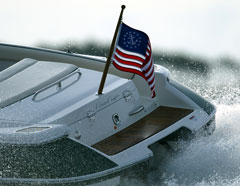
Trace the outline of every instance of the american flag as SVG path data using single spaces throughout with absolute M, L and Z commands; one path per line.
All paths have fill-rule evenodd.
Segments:
M 132 28 L 121 22 L 121 26 L 119 36 L 113 56 L 112 61 L 113 59 L 113 64 L 118 70 L 134 73 L 139 75 L 143 77 L 147 82 L 150 87 L 152 94 L 151 92 L 151 97 L 154 98 L 156 94 L 155 93 L 155 80 L 154 67 L 152 57 L 152 53 L 150 41 L 148 35 L 143 32 Z

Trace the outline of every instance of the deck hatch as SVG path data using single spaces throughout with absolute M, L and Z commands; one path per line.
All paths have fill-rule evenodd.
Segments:
M 157 133 L 173 124 L 179 120 L 190 114 L 194 110 L 185 109 L 181 108 L 165 107 L 161 106 L 158 108 L 150 114 L 133 124 L 119 132 L 93 145 L 92 147 L 108 155 L 113 155 L 118 153 L 152 136 Z

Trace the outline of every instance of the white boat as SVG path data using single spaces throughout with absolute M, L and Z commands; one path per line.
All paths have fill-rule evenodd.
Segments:
M 34 48 L 4 44 L 0 44 L 0 165 L 0 183 L 15 185 L 48 184 L 54 184 L 63 183 L 64 185 L 76 183 L 88 184 L 114 182 L 119 183 L 121 171 L 147 160 L 155 155 L 148 146 L 162 142 L 174 141 L 186 134 L 192 136 L 203 130 L 210 134 L 215 130 L 215 115 L 216 109 L 214 105 L 184 86 L 171 79 L 169 71 L 161 65 L 155 65 L 156 95 L 155 99 L 150 97 L 151 92 L 145 80 L 140 76 L 117 70 L 111 65 L 103 95 L 98 95 L 97 92 L 104 67 L 106 59 L 102 57 L 89 56 L 44 49 Z

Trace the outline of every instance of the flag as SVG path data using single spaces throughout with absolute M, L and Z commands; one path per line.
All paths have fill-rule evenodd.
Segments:
M 113 64 L 118 70 L 129 72 L 140 75 L 142 77 L 146 80 L 151 90 L 151 97 L 154 98 L 156 94 L 155 93 L 155 80 L 154 67 L 152 57 L 152 53 L 151 46 L 149 38 L 147 34 L 141 31 L 132 28 L 123 23 L 121 23 L 121 27 L 119 33 L 118 40 L 116 44 L 114 53 L 112 58 Z

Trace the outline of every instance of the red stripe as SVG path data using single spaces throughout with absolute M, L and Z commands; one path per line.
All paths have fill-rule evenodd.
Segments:
M 151 89 L 151 92 L 154 92 L 155 88 L 156 87 L 149 88 Z
M 151 96 L 153 99 L 156 95 L 155 91 L 153 91 Z
M 150 85 L 154 85 L 155 78 L 152 78 L 154 79 L 147 83 Z
M 141 65 L 133 62 L 120 59 L 119 57 L 115 55 L 114 57 L 118 62 L 126 65 L 133 66 L 137 67 L 141 69 Z
M 135 66 L 139 68 L 141 68 L 142 65 L 129 61 L 126 61 L 121 59 L 117 56 L 115 54 L 114 58 L 119 62 L 123 64 L 130 65 L 131 66 Z
M 148 48 L 147 51 L 149 54 L 149 56 L 151 56 L 151 52 Z
M 147 81 L 150 80 L 151 77 L 153 79 L 149 82 L 147 82 L 150 87 L 151 91 L 151 96 L 153 99 L 156 95 L 155 88 L 155 77 L 153 63 L 152 57 L 152 53 L 151 44 L 149 40 L 148 39 L 148 44 L 145 55 L 146 59 L 145 60 L 139 57 L 134 55 L 130 55 L 120 51 L 120 50 L 116 48 L 115 52 L 116 52 L 113 59 L 113 65 L 118 69 L 122 71 L 128 72 L 132 73 L 137 74 L 142 77 Z M 127 61 L 132 59 L 133 60 L 139 61 L 137 62 L 142 63 L 142 65 L 135 62 Z M 141 68 L 138 70 L 132 69 L 130 68 L 131 67 L 136 67 Z M 129 67 L 125 67 L 120 66 L 121 64 L 124 65 L 128 65 Z M 147 66 L 146 65 L 149 67 L 145 70 L 143 71 L 142 69 Z M 124 59 L 118 58 L 120 57 L 126 58 Z M 148 73 L 150 73 L 147 77 L 146 74 Z M 153 68 L 151 72 L 150 72 L 151 68 Z M 119 63 L 120 65 L 116 64 Z M 117 56 L 118 54 L 119 56 L 119 57 Z M 148 53 L 149 55 L 146 54 Z
M 145 57 L 146 55 L 145 63 L 146 63 L 150 60 L 152 55 L 151 52 L 152 51 L 148 52 L 150 54 L 148 55 L 147 56 L 147 52 L 146 50 L 146 54 Z
M 117 64 L 116 63 L 113 59 L 113 65 L 118 69 L 122 71 L 128 72 L 132 73 L 137 74 L 144 78 L 144 76 L 141 72 L 134 69 L 133 69 L 122 67 Z
M 150 70 L 153 65 L 152 62 L 152 60 L 150 61 L 143 66 L 145 66 L 150 63 L 151 63 L 148 68 L 144 71 L 145 74 Z
M 126 54 L 122 52 L 116 48 L 116 52 L 121 56 L 127 58 L 136 60 L 143 63 L 144 61 L 145 60 L 137 56 Z
M 153 92 L 155 91 L 155 87 L 154 85 L 151 89 L 152 93 Z
M 145 72 L 144 74 L 148 80 L 149 79 L 150 79 L 154 72 L 154 70 L 152 70 L 152 72 L 147 76 L 145 75 L 149 72 Z
M 151 45 L 149 44 L 148 43 L 147 50 L 150 54 L 151 52 Z M 149 46 L 149 50 L 148 48 Z
M 156 78 L 152 78 L 154 79 L 147 83 L 150 85 L 152 85 L 155 79 Z

